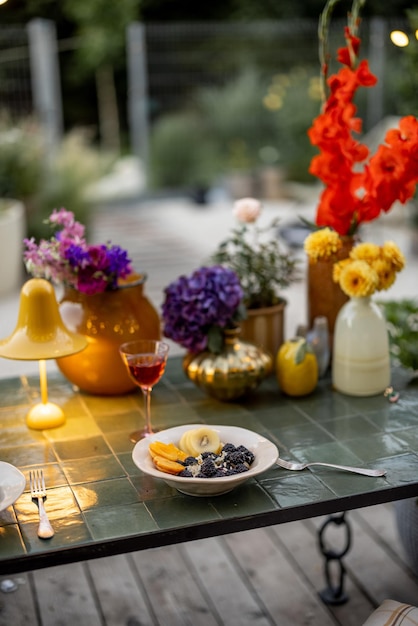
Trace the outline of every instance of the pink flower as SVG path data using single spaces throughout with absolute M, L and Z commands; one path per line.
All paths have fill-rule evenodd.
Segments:
M 253 198 L 247 197 L 236 201 L 234 204 L 233 213 L 236 218 L 241 222 L 246 223 L 252 223 L 257 220 L 261 213 L 262 205 L 258 200 Z

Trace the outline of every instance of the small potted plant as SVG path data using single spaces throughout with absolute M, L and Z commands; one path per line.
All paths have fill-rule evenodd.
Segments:
M 234 202 L 233 213 L 239 223 L 227 238 L 221 242 L 211 260 L 233 270 L 239 278 L 243 291 L 243 302 L 246 312 L 246 318 L 241 323 L 242 337 L 269 351 L 274 357 L 283 341 L 284 315 L 286 301 L 282 295 L 282 290 L 289 286 L 298 276 L 296 259 L 290 254 L 281 250 L 277 235 L 279 219 L 275 218 L 265 226 L 260 226 L 259 220 L 262 213 L 262 206 L 259 200 L 252 198 L 242 198 Z

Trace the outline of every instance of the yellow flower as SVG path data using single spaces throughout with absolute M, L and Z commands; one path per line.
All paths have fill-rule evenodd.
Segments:
M 377 291 L 386 290 L 395 282 L 396 276 L 396 272 L 391 263 L 387 258 L 381 258 L 374 261 L 371 266 L 376 272 L 378 276 L 378 282 Z
M 307 236 L 304 242 L 304 249 L 310 260 L 316 262 L 319 260 L 324 260 L 328 259 L 339 251 L 342 246 L 342 243 L 339 234 L 329 228 L 324 228 L 314 232 Z
M 386 241 L 381 248 L 382 253 L 383 257 L 389 261 L 396 272 L 401 271 L 405 266 L 405 257 L 394 242 L 390 241 Z
M 357 244 L 350 252 L 350 256 L 352 259 L 365 261 L 370 264 L 371 263 L 380 257 L 381 252 L 379 246 L 375 244 L 366 242 Z
M 333 281 L 337 283 L 340 281 L 341 272 L 348 264 L 352 263 L 352 259 L 348 258 L 335 263 L 333 267 Z
M 339 282 L 341 289 L 350 297 L 363 297 L 372 295 L 376 289 L 378 284 L 378 276 L 375 270 L 366 262 L 362 260 L 353 260 L 352 262 L 345 265 L 341 271 Z

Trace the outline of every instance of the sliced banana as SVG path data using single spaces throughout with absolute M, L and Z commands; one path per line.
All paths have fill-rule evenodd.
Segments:
M 187 455 L 192 455 L 191 451 L 190 451 L 188 443 L 189 435 L 192 431 L 193 430 L 188 430 L 183 433 L 179 443 L 179 448 L 184 451 Z
M 218 433 L 212 429 L 207 427 L 201 427 L 201 428 L 190 430 L 186 442 L 192 456 L 198 456 L 204 452 L 212 452 L 216 454 L 221 450 L 221 442 Z

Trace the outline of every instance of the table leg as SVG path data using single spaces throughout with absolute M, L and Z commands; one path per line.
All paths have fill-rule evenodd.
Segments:
M 342 559 L 347 553 L 351 546 L 351 528 L 346 517 L 346 512 L 334 515 L 330 515 L 321 526 L 318 531 L 319 548 L 324 558 L 324 570 L 327 587 L 318 593 L 325 604 L 336 605 L 343 604 L 348 601 L 348 597 L 344 591 L 344 578 L 346 573 Z M 330 525 L 341 526 L 345 532 L 345 543 L 339 551 L 325 545 L 325 532 Z M 337 569 L 332 576 L 332 568 Z

